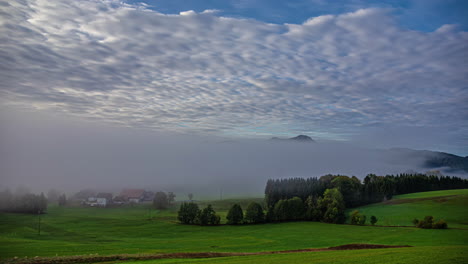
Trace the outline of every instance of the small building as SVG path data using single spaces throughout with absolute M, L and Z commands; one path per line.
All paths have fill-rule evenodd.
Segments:
M 105 207 L 112 203 L 112 199 L 113 195 L 110 193 L 98 193 L 96 197 L 96 202 L 97 206 Z
M 145 190 L 143 189 L 125 189 L 121 192 L 120 196 L 124 198 L 127 202 L 132 203 L 139 203 L 144 201 L 145 199 Z

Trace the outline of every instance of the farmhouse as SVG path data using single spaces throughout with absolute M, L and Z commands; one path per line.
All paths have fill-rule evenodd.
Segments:
M 123 189 L 119 196 L 125 199 L 127 202 L 132 203 L 140 203 L 146 201 L 152 201 L 154 194 L 151 192 L 146 191 L 143 189 Z
M 103 207 L 107 206 L 112 203 L 112 193 L 98 193 L 96 197 L 96 202 L 97 206 L 101 206 Z

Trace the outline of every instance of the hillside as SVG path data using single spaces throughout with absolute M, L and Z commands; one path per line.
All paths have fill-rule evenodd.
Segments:
M 448 222 L 449 227 L 458 228 L 464 228 L 468 229 L 468 220 L 466 217 L 468 214 L 468 189 L 463 189 L 459 190 L 436 191 L 415 193 L 395 196 L 393 199 L 382 203 L 374 204 L 347 210 L 348 213 L 356 209 L 362 212 L 368 217 L 374 215 L 379 219 L 377 225 L 390 226 L 412 226 L 411 221 L 415 218 L 421 219 L 427 215 L 431 215 L 438 219 L 442 218 Z

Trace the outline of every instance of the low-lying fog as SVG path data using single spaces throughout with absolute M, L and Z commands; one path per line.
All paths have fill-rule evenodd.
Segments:
M 27 120 L 11 117 L 7 126 L 1 127 L 0 148 L 1 188 L 9 187 L 13 189 L 20 185 L 26 186 L 33 191 L 46 191 L 53 188 L 70 192 L 75 192 L 83 188 L 91 188 L 105 190 L 118 190 L 125 187 L 131 187 L 180 192 L 189 192 L 209 194 L 218 194 L 221 190 L 225 195 L 244 194 L 261 194 L 268 178 L 321 176 L 329 173 L 336 174 L 354 175 L 362 179 L 367 173 L 388 174 L 410 171 L 424 171 L 421 167 L 422 160 L 401 157 L 391 152 L 358 147 L 348 143 L 328 142 L 307 143 L 270 141 L 268 137 L 256 139 L 230 141 L 217 137 L 204 137 L 157 133 L 149 131 L 105 126 L 93 124 L 88 126 L 84 123 L 76 123 L 70 120 L 58 122 L 36 118 Z

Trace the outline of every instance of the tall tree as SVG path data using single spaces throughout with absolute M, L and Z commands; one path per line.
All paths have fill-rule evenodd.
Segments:
M 255 202 L 251 202 L 247 207 L 244 219 L 247 223 L 252 223 L 252 224 L 265 222 L 264 221 L 265 219 L 265 213 L 264 215 L 263 209 L 261 205 Z
M 345 210 L 345 206 L 342 194 L 340 192 L 336 187 L 332 189 L 327 189 L 324 193 L 323 199 L 320 200 L 320 206 L 324 212 L 322 221 L 330 223 L 343 223 L 345 220 L 345 216 L 344 212 Z
M 240 205 L 238 204 L 234 204 L 230 209 L 226 217 L 227 221 L 227 224 L 235 225 L 237 224 L 241 224 L 243 221 L 243 211 Z
M 157 192 L 154 197 L 153 202 L 153 206 L 157 209 L 165 209 L 167 208 L 169 204 L 168 197 L 165 192 Z

